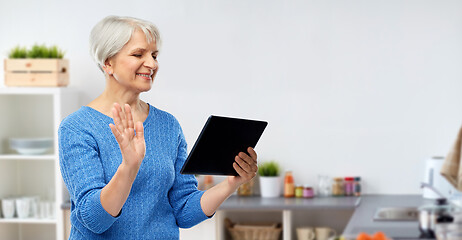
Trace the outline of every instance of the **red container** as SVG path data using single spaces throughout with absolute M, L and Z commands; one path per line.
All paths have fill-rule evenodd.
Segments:
M 344 189 L 345 196 L 353 196 L 354 194 L 354 177 L 345 177 L 344 180 Z

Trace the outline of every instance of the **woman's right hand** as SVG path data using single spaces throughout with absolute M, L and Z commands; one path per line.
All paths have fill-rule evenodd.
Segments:
M 130 169 L 134 170 L 137 172 L 144 158 L 146 150 L 146 146 L 144 136 L 144 128 L 142 122 L 137 122 L 135 126 L 130 106 L 128 104 L 124 104 L 125 114 L 121 107 L 118 103 L 114 103 L 114 106 L 112 110 L 115 125 L 111 123 L 109 125 L 119 145 L 123 159 L 122 164 L 126 165 Z

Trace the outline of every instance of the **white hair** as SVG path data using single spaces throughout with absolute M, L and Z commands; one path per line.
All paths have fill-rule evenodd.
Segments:
M 107 59 L 117 54 L 130 39 L 134 31 L 138 28 L 142 30 L 146 36 L 148 44 L 149 43 L 154 40 L 158 47 L 160 49 L 161 41 L 159 31 L 155 25 L 147 21 L 131 17 L 108 16 L 96 24 L 92 30 L 90 36 L 90 52 L 99 68 L 104 72 L 103 68 Z

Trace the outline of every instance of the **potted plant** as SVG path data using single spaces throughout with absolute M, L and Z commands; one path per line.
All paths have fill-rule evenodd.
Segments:
M 259 164 L 258 171 L 260 183 L 260 192 L 262 197 L 279 197 L 281 192 L 280 168 L 276 161 L 269 161 L 267 162 L 263 162 Z
M 67 59 L 63 59 L 64 52 L 56 46 L 46 47 L 48 46 L 36 44 L 29 49 L 18 46 L 14 48 L 9 52 L 8 57 L 4 62 L 5 76 L 5 86 L 66 86 L 69 82 L 69 63 Z

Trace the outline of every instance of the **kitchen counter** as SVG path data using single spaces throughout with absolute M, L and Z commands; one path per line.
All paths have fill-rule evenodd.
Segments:
M 241 211 L 241 219 L 251 219 L 260 214 L 253 214 L 253 216 L 247 216 L 248 212 L 261 211 L 263 215 L 269 212 L 277 213 L 281 214 L 278 221 L 282 221 L 282 240 L 291 240 L 295 238 L 295 233 L 296 223 L 294 222 L 301 213 L 306 213 L 311 211 L 316 212 L 330 212 L 336 218 L 335 212 L 338 211 L 343 213 L 348 212 L 347 217 L 343 222 L 347 221 L 353 212 L 360 204 L 362 198 L 356 197 L 331 197 L 303 198 L 286 198 L 282 197 L 272 198 L 262 198 L 259 196 L 249 196 L 249 197 L 233 195 L 224 202 L 219 208 L 215 217 L 217 229 L 217 239 L 221 240 L 226 239 L 225 235 L 226 231 L 224 226 L 224 221 L 226 217 L 235 214 L 234 217 L 238 216 Z M 257 221 L 254 219 L 251 221 Z
M 361 198 L 357 197 L 321 197 L 308 199 L 306 198 L 285 198 L 281 197 L 277 198 L 262 198 L 258 196 L 251 196 L 247 197 L 237 196 L 231 196 L 220 206 L 219 210 L 284 210 L 299 210 L 322 209 L 349 209 L 354 210 L 360 204 Z
M 418 221 L 373 221 L 374 215 L 377 209 L 389 207 L 418 207 L 422 205 L 432 203 L 432 200 L 423 199 L 421 195 L 364 195 L 360 197 L 321 197 L 310 199 L 288 198 L 275 198 L 245 197 L 233 196 L 228 199 L 220 206 L 219 210 L 257 211 L 278 210 L 320 210 L 324 209 L 329 210 L 355 210 L 343 232 L 343 236 L 347 239 L 355 239 L 360 232 L 365 232 L 369 234 L 373 234 L 378 231 L 382 231 L 388 236 L 394 239 L 420 239 L 421 235 L 418 227 L 419 225 Z
M 423 199 L 421 195 L 364 195 L 360 197 L 319 197 L 310 199 L 298 198 L 262 198 L 258 196 L 243 197 L 234 195 L 229 198 L 220 206 L 219 210 L 230 211 L 273 211 L 271 210 L 282 211 L 313 210 L 355 210 L 343 232 L 343 236 L 347 239 L 355 239 L 360 232 L 364 232 L 371 234 L 381 231 L 395 240 L 402 239 L 418 239 L 420 234 L 417 221 L 374 221 L 373 218 L 375 213 L 378 208 L 394 207 L 418 207 L 424 204 L 432 203 L 432 200 Z M 62 209 L 69 209 L 70 204 L 63 204 Z
M 347 225 L 343 233 L 344 238 L 355 238 L 361 232 L 365 232 L 369 234 L 372 234 L 378 231 L 384 232 L 388 237 L 392 237 L 394 239 L 416 239 L 420 237 L 420 232 L 418 228 L 419 224 L 418 221 L 374 221 L 373 218 L 375 213 L 378 208 L 391 207 L 418 207 L 424 204 L 432 203 L 432 200 L 423 199 L 421 195 L 362 195 L 361 205 L 357 207 L 353 215 Z
M 233 195 L 226 200 L 219 208 L 219 210 L 269 210 L 288 210 L 331 209 L 349 209 L 353 210 L 360 204 L 361 198 L 357 197 L 327 197 L 307 199 L 303 198 L 285 198 L 281 197 L 277 198 L 262 198 L 258 196 L 254 196 L 244 197 Z M 61 205 L 62 210 L 70 209 L 71 202 L 66 202 Z

